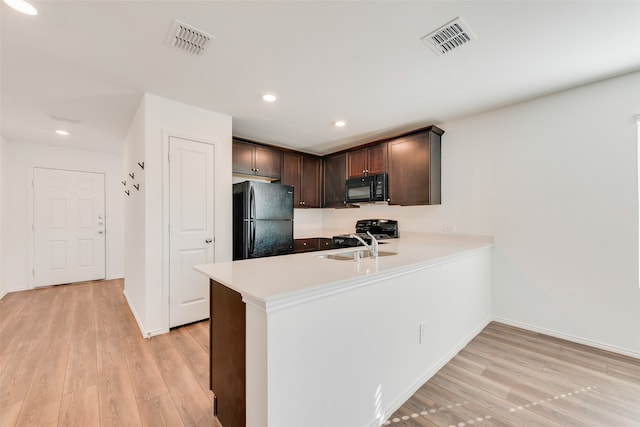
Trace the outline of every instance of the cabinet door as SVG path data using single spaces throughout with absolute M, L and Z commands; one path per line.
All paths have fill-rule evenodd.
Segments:
M 343 153 L 338 155 L 327 157 L 324 164 L 324 202 L 323 207 L 340 207 L 344 206 L 346 198 L 345 190 L 346 170 L 346 162 L 347 154 Z
M 317 247 L 318 245 L 318 250 L 325 250 L 332 249 L 333 247 L 332 243 L 332 239 L 328 238 L 318 238 L 317 241 L 318 239 Z
M 282 153 L 278 151 L 259 146 L 255 146 L 255 175 L 274 178 L 280 178 L 281 162 Z
M 307 156 L 303 156 L 302 177 L 302 203 L 304 207 L 311 208 L 321 208 L 321 159 L 319 158 Z
M 302 156 L 298 154 L 285 152 L 283 155 L 283 165 L 280 183 L 286 185 L 290 185 L 294 186 L 294 208 L 301 207 L 302 197 L 301 187 L 302 161 Z
M 234 140 L 232 144 L 232 172 L 235 173 L 247 175 L 255 175 L 254 166 L 254 145 L 248 144 Z
M 367 148 L 367 167 L 368 175 L 372 175 L 387 172 L 387 143 L 383 143 Z
M 354 151 L 348 152 L 348 174 L 349 178 L 365 176 L 383 173 L 387 171 L 387 143 L 382 143 L 376 145 Z
M 400 138 L 390 141 L 388 146 L 389 154 L 389 181 L 388 193 L 390 200 L 390 204 L 409 205 L 441 204 L 440 195 L 440 135 L 430 132 L 423 133 Z
M 232 290 L 214 280 L 210 280 L 210 386 L 215 395 L 213 412 L 223 426 L 244 426 L 246 421 L 246 308 L 240 293 Z
M 318 238 L 303 238 L 301 239 L 294 239 L 294 252 L 297 253 L 316 251 L 318 250 Z
M 348 166 L 348 174 L 349 178 L 360 177 L 366 175 L 367 165 L 367 161 L 368 153 L 366 148 L 353 151 L 347 152 Z

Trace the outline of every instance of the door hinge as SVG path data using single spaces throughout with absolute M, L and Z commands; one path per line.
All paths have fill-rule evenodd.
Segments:
M 35 269 L 32 269 L 32 275 L 35 276 Z
M 215 417 L 218 413 L 218 400 L 217 396 L 214 395 L 214 405 L 213 414 Z

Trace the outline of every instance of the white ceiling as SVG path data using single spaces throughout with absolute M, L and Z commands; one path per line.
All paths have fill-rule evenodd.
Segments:
M 353 1 L 226 2 L 212 1 L 69 1 L 31 0 L 40 12 L 36 17 L 22 15 L 1 3 L 1 129 L 4 139 L 75 147 L 119 153 L 142 93 L 147 92 L 232 116 L 234 135 L 319 154 L 411 129 L 443 122 L 616 75 L 640 70 L 640 1 L 466 1 L 381 1 L 375 2 Z M 438 56 L 419 39 L 459 15 L 477 36 L 477 40 L 449 54 Z M 174 18 L 217 37 L 199 57 L 169 47 L 164 43 Z M 78 125 L 51 119 L 52 113 L 80 118 Z M 267 104 L 260 98 L 267 91 L 280 97 L 275 104 Z M 53 130 L 64 127 L 72 133 L 66 137 L 55 135 Z M 343 129 L 331 126 L 337 118 L 349 122 Z

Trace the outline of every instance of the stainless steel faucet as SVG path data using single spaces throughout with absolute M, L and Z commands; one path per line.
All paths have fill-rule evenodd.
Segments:
M 368 231 L 367 230 L 367 234 L 371 237 L 371 249 L 370 249 L 373 258 L 377 258 L 378 256 L 378 242 L 374 236 Z
M 350 237 L 355 238 L 361 242 L 367 249 L 370 253 L 372 258 L 377 258 L 378 256 L 378 242 L 375 238 L 371 233 L 367 231 L 367 235 L 371 236 L 372 242 L 371 240 L 371 245 L 367 244 L 362 238 L 354 234 L 350 234 Z

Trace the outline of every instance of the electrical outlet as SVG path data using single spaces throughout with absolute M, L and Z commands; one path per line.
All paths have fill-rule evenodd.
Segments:
M 456 232 L 457 228 L 455 225 L 445 224 L 442 226 L 443 232 L 452 233 Z
M 427 324 L 426 322 L 421 322 L 419 325 L 419 343 L 421 344 L 426 342 L 426 338 Z

